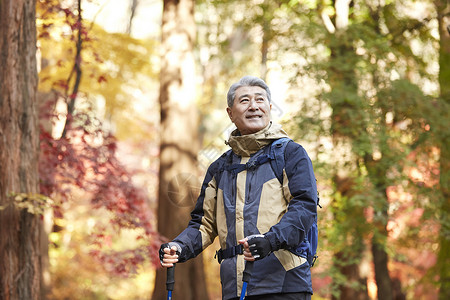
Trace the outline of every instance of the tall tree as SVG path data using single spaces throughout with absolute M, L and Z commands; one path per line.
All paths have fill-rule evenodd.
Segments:
M 439 300 L 450 299 L 450 204 L 450 139 L 448 131 L 448 124 L 441 127 L 440 141 L 441 158 L 440 156 L 440 183 L 442 194 L 440 213 L 441 216 L 440 246 L 437 265 L 439 266 L 440 283 Z M 450 103 L 450 22 L 448 21 L 450 16 L 450 5 L 449 1 L 443 1 L 435 0 L 435 4 L 438 18 L 440 39 L 439 62 L 440 69 L 439 74 L 440 95 L 443 118 L 448 121 L 448 107 Z
M 161 113 L 160 157 L 158 223 L 158 232 L 170 240 L 176 237 L 187 225 L 200 187 L 196 175 L 198 146 L 198 116 L 195 104 L 195 67 L 193 51 L 196 33 L 194 17 L 194 0 L 164 0 L 162 23 L 161 61 L 160 80 L 160 94 L 159 98 Z M 184 299 L 207 299 L 207 294 L 203 271 L 203 264 L 201 258 L 197 258 L 176 267 L 174 297 L 178 294 Z M 165 299 L 166 293 L 165 286 L 166 272 L 161 269 L 157 272 L 153 299 Z
M 411 73 L 415 72 L 423 76 L 418 66 L 423 62 L 411 52 L 408 42 L 402 41 L 400 37 L 409 34 L 423 38 L 426 31 L 426 21 L 410 20 L 404 22 L 394 3 L 387 5 L 367 2 L 367 11 L 352 12 L 350 19 L 340 18 L 339 11 L 348 14 L 351 10 L 352 0 L 335 1 L 335 25 L 338 48 L 330 46 L 334 69 L 330 68 L 329 82 L 331 89 L 329 100 L 333 110 L 332 119 L 333 136 L 344 137 L 348 141 L 354 161 L 358 165 L 359 177 L 364 179 L 364 184 L 371 192 L 366 199 L 363 207 L 368 205 L 373 211 L 373 216 L 369 222 L 371 227 L 371 249 L 378 294 L 378 299 L 393 299 L 394 291 L 388 264 L 392 258 L 388 254 L 388 233 L 389 207 L 388 188 L 401 178 L 397 173 L 408 159 L 406 154 L 417 150 L 430 135 L 425 128 L 430 119 L 431 102 L 418 88 L 408 72 L 402 72 L 400 66 L 385 56 L 391 55 L 401 61 L 406 60 Z M 404 119 L 417 121 L 406 127 L 397 126 Z M 400 75 L 399 80 L 392 80 L 391 73 L 394 69 Z M 420 105 L 421 109 L 414 111 L 408 108 Z M 341 29 L 342 24 L 349 27 L 344 33 Z M 359 22 L 368 17 L 369 22 L 364 24 Z M 394 38 L 386 38 L 386 30 Z M 402 139 L 397 136 L 408 136 L 408 139 Z M 384 21 L 387 25 L 385 29 L 382 25 Z
M 327 1 L 320 1 L 307 14 L 309 25 L 301 24 L 292 28 L 304 30 L 310 36 L 305 36 L 303 45 L 291 47 L 310 63 L 306 67 L 297 64 L 300 71 L 295 74 L 295 81 L 302 83 L 297 76 L 316 76 L 318 90 L 324 92 L 317 96 L 320 105 L 314 106 L 308 98 L 300 111 L 302 123 L 297 126 L 304 132 L 319 122 L 320 129 L 311 132 L 321 134 L 321 138 L 311 137 L 320 144 L 326 135 L 333 144 L 333 152 L 325 156 L 331 159 L 332 168 L 336 168 L 333 214 L 334 218 L 328 239 L 336 255 L 335 259 L 338 272 L 330 272 L 333 276 L 333 285 L 337 285 L 336 298 L 356 298 L 356 287 L 365 284 L 358 279 L 357 269 L 361 269 L 361 259 L 369 255 L 359 253 L 370 238 L 372 245 L 371 249 L 379 299 L 392 299 L 396 294 L 390 278 L 389 265 L 398 263 L 396 255 L 388 258 L 389 249 L 395 247 L 389 243 L 388 220 L 392 217 L 393 199 L 388 197 L 388 188 L 397 185 L 408 176 L 406 170 L 413 162 L 409 154 L 422 150 L 431 136 L 428 130 L 434 103 L 419 89 L 422 77 L 433 81 L 433 75 L 424 71 L 428 58 L 433 55 L 433 51 L 420 55 L 412 49 L 413 41 L 430 41 L 430 25 L 426 19 L 418 19 L 403 13 L 410 2 L 386 2 L 335 0 L 332 8 Z M 352 255 L 345 255 L 337 245 L 347 246 Z M 405 188 L 413 195 L 413 182 Z M 424 203 L 417 198 L 414 204 L 420 207 Z M 327 28 L 327 33 L 323 34 L 323 28 Z M 320 18 L 323 24 L 318 27 Z
M 39 216 L 29 213 L 27 209 L 19 209 L 16 205 L 18 201 L 29 204 L 31 209 L 38 197 L 38 146 L 39 138 L 37 122 L 36 90 L 37 86 L 35 1 L 29 0 L 2 0 L 0 4 L 0 57 L 1 61 L 0 80 L 0 164 L 2 172 L 0 176 L 0 231 L 0 299 L 40 299 L 40 265 Z
M 334 202 L 334 217 L 336 224 L 340 224 L 342 232 L 337 235 L 339 246 L 334 254 L 334 266 L 340 275 L 336 276 L 333 284 L 337 290 L 333 295 L 333 299 L 368 299 L 366 279 L 361 276 L 359 268 L 365 249 L 364 240 L 364 233 L 361 227 L 365 225 L 365 220 L 360 220 L 355 227 L 348 223 L 348 218 L 357 218 L 364 215 L 365 203 L 357 200 L 362 194 L 357 178 L 361 176 L 357 164 L 358 156 L 355 152 L 355 144 L 367 143 L 366 136 L 354 128 L 364 129 L 367 125 L 364 116 L 364 100 L 358 96 L 358 79 L 356 71 L 361 58 L 352 54 L 356 51 L 352 42 L 352 35 L 349 31 L 350 16 L 349 15 L 351 0 L 335 0 L 334 5 L 335 15 L 332 28 L 328 28 L 330 37 L 329 47 L 331 52 L 328 73 L 328 80 L 331 90 L 326 96 L 332 109 L 331 124 L 331 132 L 334 147 L 346 148 L 350 155 L 341 155 L 341 161 L 345 162 L 335 169 L 333 179 L 336 192 Z

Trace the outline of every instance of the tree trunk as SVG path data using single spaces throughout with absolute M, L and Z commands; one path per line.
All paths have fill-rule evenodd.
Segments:
M 160 82 L 161 130 L 158 223 L 158 231 L 170 240 L 177 236 L 187 225 L 199 191 L 200 183 L 197 178 L 198 128 L 199 121 L 195 103 L 195 66 L 193 52 L 195 37 L 194 0 L 164 0 L 162 27 L 162 48 Z M 174 298 L 190 300 L 197 299 L 207 299 L 207 294 L 201 256 L 188 262 L 177 264 L 175 271 L 175 286 L 173 294 Z M 159 269 L 157 272 L 153 300 L 166 299 L 166 269 Z
M 1 0 L 0 5 L 0 58 L 1 62 L 0 79 L 0 167 L 2 171 L 0 175 L 0 204 L 4 209 L 0 210 L 0 299 L 40 299 L 40 265 L 39 216 L 31 214 L 23 209 L 19 210 L 14 204 L 12 193 L 21 193 L 29 195 L 22 201 L 32 201 L 32 195 L 38 193 L 38 153 L 39 139 L 37 122 L 36 91 L 37 84 L 36 51 L 35 1 L 31 0 Z
M 384 191 L 385 200 L 380 207 L 374 207 L 374 214 L 378 216 L 374 224 L 377 228 L 372 239 L 372 251 L 375 274 L 375 279 L 377 286 L 377 298 L 380 300 L 393 300 L 393 295 L 392 280 L 391 280 L 388 268 L 388 255 L 385 249 L 388 234 L 387 232 L 388 210 L 388 201 L 386 192 L 386 188 L 380 187 L 376 187 L 380 192 Z M 385 178 L 385 174 L 378 176 Z M 370 169 L 368 173 L 371 173 Z
M 440 185 L 442 193 L 441 210 L 441 227 L 439 241 L 440 247 L 438 257 L 437 265 L 439 269 L 440 281 L 439 300 L 450 299 L 450 221 L 450 140 L 448 137 L 448 128 L 440 128 L 441 145 L 440 146 L 441 151 L 440 164 Z M 440 39 L 439 61 L 440 69 L 439 73 L 440 95 L 443 102 L 443 107 L 448 107 L 441 110 L 444 115 L 443 119 L 448 118 L 448 108 L 450 104 L 450 23 L 449 19 L 450 9 L 450 5 L 448 1 L 436 0 L 435 3 L 438 16 Z
M 356 256 L 350 256 L 342 252 L 334 253 L 337 263 L 335 261 L 335 267 L 337 267 L 339 271 L 346 279 L 346 284 L 340 285 L 339 288 L 339 297 L 332 296 L 333 300 L 341 299 L 364 300 L 368 300 L 369 298 L 367 287 L 367 278 L 361 276 L 360 272 L 360 268 L 358 263 L 349 263 L 349 261 L 356 259 L 360 261 L 362 259 L 363 253 L 352 253 Z M 349 250 L 346 252 L 350 252 L 350 250 L 355 245 L 349 245 Z M 363 244 L 361 240 L 357 241 L 361 244 Z M 357 284 L 358 288 L 354 288 Z M 360 245 L 356 245 L 357 247 Z
M 388 256 L 383 246 L 383 243 L 379 243 L 374 237 L 372 240 L 372 252 L 375 270 L 375 278 L 377 286 L 377 298 L 380 300 L 389 300 L 393 299 L 392 284 L 387 266 L 388 264 Z
M 335 66 L 341 66 L 338 68 L 330 68 L 330 84 L 334 94 L 331 105 L 333 110 L 332 117 L 333 139 L 341 139 L 347 142 L 351 146 L 354 157 L 358 161 L 362 159 L 366 161 L 366 156 L 371 156 L 371 153 L 360 154 L 361 145 L 369 145 L 368 139 L 370 139 L 369 135 L 365 131 L 367 127 L 366 120 L 363 114 L 365 104 L 363 103 L 365 99 L 358 99 L 358 84 L 355 73 L 357 60 L 350 58 L 355 55 L 355 51 L 351 42 L 352 38 L 348 36 L 347 29 L 349 22 L 349 12 L 350 0 L 335 0 L 335 7 L 336 14 L 335 21 L 336 32 L 331 47 L 331 59 L 336 61 Z M 387 235 L 386 224 L 374 224 L 378 229 L 376 234 L 376 238 L 372 239 L 372 251 L 375 268 L 375 277 L 378 289 L 378 299 L 387 300 L 392 299 L 392 286 L 388 268 L 388 256 L 384 248 Z M 375 215 L 381 215 L 387 218 L 387 208 L 388 202 L 386 197 L 381 205 L 377 203 L 373 206 Z M 379 180 L 384 181 L 386 174 L 369 175 L 371 181 L 376 185 Z M 376 172 L 377 166 L 369 166 L 366 164 L 366 168 Z M 345 267 L 342 271 L 351 271 L 352 274 L 357 274 Z M 384 186 L 378 189 L 384 194 Z M 358 207 L 349 209 L 349 213 L 353 210 Z M 367 295 L 359 295 L 364 298 Z M 376 175 L 380 176 L 378 179 Z
M 393 288 L 388 267 L 389 258 L 385 248 L 387 244 L 388 233 L 387 226 L 389 216 L 388 212 L 389 204 L 387 193 L 388 180 L 385 168 L 384 168 L 387 164 L 384 160 L 388 155 L 382 152 L 382 158 L 378 161 L 374 161 L 369 154 L 364 159 L 364 163 L 368 172 L 369 178 L 381 198 L 373 200 L 373 212 L 376 217 L 373 221 L 374 230 L 372 240 L 372 252 L 375 275 L 375 279 L 377 286 L 377 298 L 380 300 L 393 300 Z
M 344 240 L 348 241 L 345 250 L 334 253 L 334 266 L 345 278 L 346 282 L 337 286 L 339 292 L 339 296 L 332 296 L 332 300 L 342 299 L 363 300 L 369 299 L 367 287 L 367 278 L 362 276 L 360 270 L 359 266 L 363 256 L 365 248 L 363 235 L 356 227 L 346 231 Z M 340 210 L 339 215 L 343 212 L 345 216 L 355 216 L 364 214 L 363 209 L 343 202 L 351 202 L 342 199 L 350 199 L 358 193 L 354 180 L 348 177 L 340 177 L 336 175 L 333 180 L 336 186 L 337 191 L 342 197 L 339 204 Z M 340 221 L 335 214 L 335 221 L 340 223 Z
M 361 118 L 357 117 L 359 112 L 358 104 L 353 100 L 358 91 L 358 86 L 355 71 L 355 59 L 350 59 L 354 50 L 351 43 L 345 43 L 348 39 L 347 26 L 349 22 L 349 0 L 337 0 L 334 2 L 336 14 L 334 21 L 335 28 L 329 33 L 335 35 L 330 39 L 331 61 L 329 72 L 329 81 L 332 91 L 330 97 L 330 103 L 332 110 L 332 135 L 333 143 L 343 145 L 348 148 L 348 152 L 352 152 L 352 145 L 359 142 L 360 135 L 349 128 L 366 128 Z M 363 230 L 357 226 L 343 232 L 346 243 L 345 250 L 334 252 L 334 266 L 347 281 L 335 283 L 340 295 L 332 299 L 368 299 L 367 280 L 361 275 L 359 266 L 362 259 L 365 247 L 364 243 Z M 357 186 L 351 175 L 358 169 L 355 164 L 354 155 L 340 157 L 339 161 L 347 161 L 342 165 L 342 169 L 338 167 L 333 180 L 336 187 L 336 192 L 342 196 L 339 214 L 343 214 L 347 218 L 364 215 L 363 207 L 356 205 L 350 199 L 358 194 Z M 335 218 L 335 222 L 339 224 L 340 220 Z M 335 67 L 344 65 L 346 66 L 342 68 Z M 357 224 L 362 226 L 365 224 Z

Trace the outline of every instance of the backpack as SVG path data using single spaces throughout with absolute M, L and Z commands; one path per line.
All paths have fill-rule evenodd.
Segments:
M 271 166 L 271 167 L 275 174 L 281 185 L 283 185 L 283 170 L 285 166 L 285 150 L 287 145 L 291 140 L 290 138 L 284 137 L 273 142 L 270 146 L 269 155 L 263 154 L 245 164 L 231 164 L 232 158 L 232 150 L 230 149 L 222 155 L 226 158 L 221 160 L 221 164 L 218 168 L 215 177 L 217 182 L 220 182 L 220 177 L 223 171 L 227 170 L 231 172 L 235 175 L 242 171 L 254 168 L 269 161 Z M 310 229 L 306 235 L 304 241 L 295 249 L 290 249 L 291 252 L 302 257 L 306 258 L 311 268 L 313 266 L 317 258 L 316 254 L 318 243 L 318 234 L 317 217 L 316 217 Z M 319 196 L 318 194 L 317 204 L 320 208 L 319 201 Z

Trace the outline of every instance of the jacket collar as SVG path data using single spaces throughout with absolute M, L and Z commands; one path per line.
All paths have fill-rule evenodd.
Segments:
M 271 144 L 273 141 L 283 137 L 288 137 L 287 133 L 280 127 L 282 126 L 271 121 L 270 121 L 268 125 L 263 129 L 253 134 L 244 135 L 240 135 L 240 133 L 237 129 L 232 132 L 226 144 L 228 144 L 232 149 L 234 153 L 240 156 L 247 157 L 255 153 L 269 144 Z

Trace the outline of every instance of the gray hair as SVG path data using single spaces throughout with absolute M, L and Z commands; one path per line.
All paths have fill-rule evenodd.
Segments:
M 244 76 L 237 82 L 231 85 L 227 94 L 227 101 L 228 107 L 232 107 L 234 102 L 235 95 L 238 88 L 246 86 L 258 86 L 264 89 L 266 92 L 269 103 L 271 102 L 271 95 L 270 90 L 266 83 L 261 79 L 257 77 L 253 76 Z

